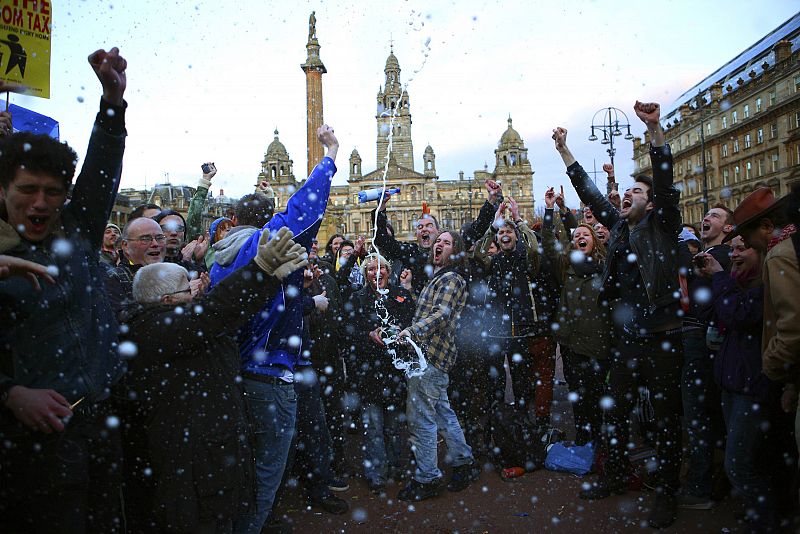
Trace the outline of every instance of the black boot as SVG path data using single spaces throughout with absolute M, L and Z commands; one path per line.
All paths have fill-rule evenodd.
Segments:
M 669 527 L 677 518 L 677 498 L 673 495 L 667 495 L 659 492 L 656 496 L 648 521 L 650 527 L 659 529 Z
M 606 498 L 612 495 L 618 495 L 626 493 L 627 489 L 625 482 L 618 478 L 614 478 L 605 476 L 600 476 L 596 481 L 592 483 L 591 488 L 580 491 L 579 497 L 584 500 L 598 500 Z

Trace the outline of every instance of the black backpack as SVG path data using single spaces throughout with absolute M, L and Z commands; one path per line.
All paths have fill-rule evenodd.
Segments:
M 499 403 L 492 414 L 490 425 L 490 430 L 494 446 L 495 466 L 500 470 L 513 467 L 522 467 L 527 471 L 532 471 L 543 466 L 546 457 L 548 445 L 560 440 L 560 431 L 550 428 L 537 427 L 526 415 L 513 404 Z

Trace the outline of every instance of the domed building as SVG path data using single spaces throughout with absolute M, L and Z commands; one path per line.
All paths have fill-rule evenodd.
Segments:
M 293 172 L 293 163 L 284 144 L 279 139 L 279 132 L 276 127 L 274 134 L 274 139 L 269 145 L 261 163 L 262 169 L 258 176 L 256 186 L 263 181 L 267 181 L 274 191 L 276 199 L 276 208 L 281 208 L 285 206 L 286 201 L 291 195 L 300 185 L 296 181 Z
M 486 198 L 484 181 L 489 178 L 502 181 L 506 195 L 512 195 L 520 205 L 521 215 L 529 220 L 533 218 L 534 208 L 532 189 L 533 172 L 524 143 L 509 117 L 507 129 L 502 133 L 495 154 L 495 168 L 491 173 L 487 167 L 473 172 L 472 178 L 466 178 L 461 171 L 458 177 L 439 177 L 436 171 L 436 154 L 430 144 L 424 149 L 422 173 L 415 170 L 411 128 L 412 122 L 409 93 L 402 88 L 400 62 L 391 50 L 384 67 L 385 79 L 377 94 L 376 129 L 376 170 L 362 173 L 362 159 L 357 149 L 351 151 L 348 168 L 348 184 L 332 186 L 329 204 L 318 237 L 320 243 L 324 243 L 331 234 L 338 233 L 354 236 L 360 234 L 370 236 L 374 226 L 371 213 L 376 206 L 375 202 L 359 204 L 357 194 L 361 190 L 382 186 L 385 172 L 388 187 L 401 187 L 401 193 L 393 197 L 387 208 L 387 215 L 399 240 L 413 240 L 416 223 L 422 212 L 422 203 L 426 202 L 442 228 L 460 229 L 462 225 L 475 219 Z

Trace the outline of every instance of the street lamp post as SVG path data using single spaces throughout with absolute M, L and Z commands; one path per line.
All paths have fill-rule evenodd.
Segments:
M 705 144 L 704 134 L 705 126 L 705 114 L 708 110 L 701 106 L 706 103 L 704 98 L 699 91 L 695 102 L 696 104 L 696 108 L 700 115 L 700 130 L 701 156 L 703 179 L 702 183 L 703 191 L 703 212 L 704 214 L 708 213 L 709 208 L 708 193 L 708 185 L 707 166 Z
M 614 144 L 614 138 L 618 136 L 622 135 L 622 129 L 626 130 L 624 137 L 625 140 L 633 140 L 633 135 L 631 134 L 629 121 L 627 115 L 620 109 L 613 107 L 599 109 L 593 116 L 589 141 L 597 141 L 599 137 L 595 134 L 602 132 L 603 136 L 600 144 L 609 145 L 607 152 L 609 156 L 612 167 L 614 166 L 614 159 L 616 151 Z M 608 184 L 609 192 L 613 184 Z M 602 113 L 602 118 L 598 118 Z

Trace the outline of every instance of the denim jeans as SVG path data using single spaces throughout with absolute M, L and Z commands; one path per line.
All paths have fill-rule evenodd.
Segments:
M 306 495 L 310 500 L 318 502 L 330 495 L 328 485 L 332 478 L 331 463 L 333 454 L 331 440 L 326 421 L 326 414 L 322 401 L 319 382 L 316 374 L 311 367 L 296 367 L 294 388 L 297 395 L 296 445 L 293 449 L 295 455 L 294 460 L 304 474 L 301 481 Z
M 386 484 L 390 468 L 397 470 L 404 468 L 404 445 L 401 433 L 405 416 L 396 405 L 389 407 L 371 403 L 364 405 L 362 412 L 362 420 L 365 431 L 364 456 L 364 474 L 371 484 Z
M 297 406 L 297 398 L 293 385 L 289 383 L 282 385 L 256 381 L 245 378 L 244 383 L 247 404 L 253 421 L 256 444 L 254 451 L 256 463 L 257 485 L 255 513 L 244 515 L 236 520 L 233 531 L 239 534 L 244 533 L 259 534 L 270 512 L 278 488 L 281 482 L 294 432 Z
M 746 506 L 761 514 L 772 501 L 770 477 L 764 468 L 763 454 L 766 443 L 770 417 L 768 405 L 751 396 L 726 391 L 722 391 L 722 409 L 728 433 L 725 452 L 725 470 L 734 489 L 746 501 Z M 760 504 L 759 497 L 764 497 Z
M 710 498 L 712 490 L 713 455 L 717 431 L 717 422 L 719 415 L 719 391 L 713 375 L 713 362 L 710 349 L 706 346 L 705 332 L 700 329 L 683 332 L 684 362 L 682 371 L 681 392 L 684 415 L 684 422 L 688 436 L 688 469 L 683 489 L 684 493 L 698 497 Z
M 472 449 L 467 444 L 456 416 L 450 405 L 447 394 L 448 374 L 430 364 L 421 376 L 408 378 L 407 407 L 407 416 L 412 447 L 416 462 L 415 481 L 422 483 L 430 483 L 442 477 L 442 473 L 438 467 L 437 452 L 437 433 L 441 432 L 444 437 L 448 448 L 448 456 L 453 467 L 473 463 Z

